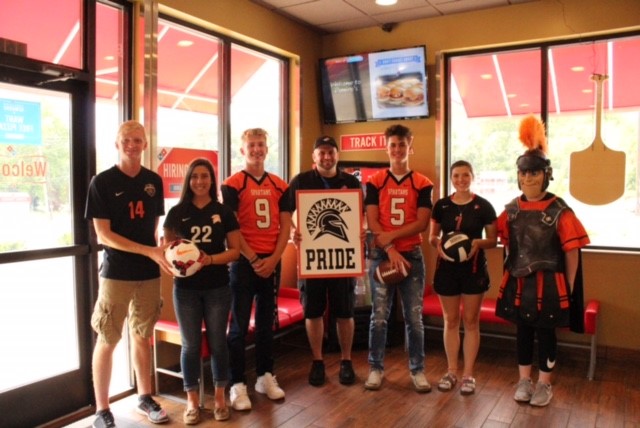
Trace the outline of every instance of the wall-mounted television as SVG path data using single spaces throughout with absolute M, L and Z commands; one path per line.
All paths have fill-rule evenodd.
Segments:
M 320 68 L 324 123 L 329 124 L 365 121 L 425 118 L 429 116 L 427 89 L 426 46 L 417 46 L 406 48 L 365 53 L 320 59 Z

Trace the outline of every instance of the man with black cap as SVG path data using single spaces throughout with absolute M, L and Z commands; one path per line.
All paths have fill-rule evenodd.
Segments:
M 498 235 L 506 250 L 505 269 L 498 296 L 496 308 L 497 315 L 517 324 L 517 351 L 519 379 L 514 397 L 515 401 L 526 402 L 533 406 L 547 406 L 552 398 L 551 373 L 556 363 L 557 345 L 555 327 L 568 327 L 577 332 L 584 328 L 582 324 L 582 279 L 580 249 L 589 243 L 589 238 L 583 226 L 574 213 L 562 199 L 547 191 L 552 175 L 551 161 L 546 157 L 547 147 L 544 126 L 534 115 L 522 120 L 520 127 L 520 140 L 528 150 L 516 160 L 518 185 L 523 194 L 507 204 L 497 221 Z M 536 336 L 538 345 L 538 381 L 534 387 L 531 376 L 534 346 Z
M 322 386 L 325 382 L 325 369 L 322 348 L 324 333 L 323 317 L 328 304 L 330 311 L 337 321 L 338 340 L 341 350 L 341 363 L 339 377 L 340 383 L 346 385 L 356 382 L 351 360 L 351 353 L 354 331 L 354 291 L 355 283 L 354 278 L 346 277 L 300 279 L 299 286 L 305 317 L 305 326 L 313 357 L 313 361 L 308 380 L 312 386 Z M 314 163 L 313 169 L 299 174 L 290 181 L 287 195 L 290 212 L 295 211 L 297 202 L 296 191 L 303 190 L 362 189 L 358 178 L 337 169 L 338 155 L 338 145 L 332 137 L 322 136 L 315 141 L 312 156 Z M 302 235 L 296 230 L 294 234 L 294 240 L 298 245 Z

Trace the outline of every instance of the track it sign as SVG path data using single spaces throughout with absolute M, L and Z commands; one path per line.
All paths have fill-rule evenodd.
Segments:
M 298 274 L 300 278 L 353 277 L 362 276 L 364 272 L 364 258 L 363 245 L 361 240 L 362 218 L 362 198 L 360 190 L 350 189 L 343 190 L 297 190 L 297 219 L 298 229 L 301 234 L 301 241 L 298 249 L 299 253 Z

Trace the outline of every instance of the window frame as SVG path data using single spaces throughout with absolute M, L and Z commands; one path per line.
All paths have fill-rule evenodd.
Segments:
M 442 144 L 435 147 L 441 147 L 435 157 L 440 160 L 440 185 L 439 189 L 442 196 L 447 195 L 451 186 L 449 174 L 452 161 L 453 140 L 453 129 L 455 125 L 453 121 L 452 82 L 452 70 L 451 59 L 475 55 L 497 54 L 535 49 L 540 50 L 540 112 L 536 114 L 545 124 L 549 123 L 549 114 L 550 105 L 548 93 L 549 69 L 548 53 L 552 48 L 574 44 L 581 44 L 634 37 L 640 37 L 640 31 L 629 31 L 587 37 L 563 39 L 535 43 L 516 44 L 494 48 L 473 49 L 453 52 L 442 52 L 438 59 L 440 63 L 438 67 L 443 77 L 443 102 L 440 106 L 442 138 Z M 587 249 L 607 252 L 640 253 L 640 245 L 622 247 L 590 244 Z M 626 171 L 626 179 L 631 174 L 636 174 L 636 186 L 639 182 L 637 175 L 640 171 L 640 165 L 636 165 L 635 172 Z M 511 115 L 511 117 L 518 117 L 521 115 Z M 640 151 L 640 140 L 637 144 Z M 627 152 L 627 156 L 635 154 Z M 500 118 L 506 118 L 510 116 L 501 116 Z M 516 189 L 514 197 L 518 194 Z M 640 106 L 636 107 L 640 112 Z M 548 135 L 550 130 L 546 129 Z M 495 209 L 500 213 L 500 209 Z

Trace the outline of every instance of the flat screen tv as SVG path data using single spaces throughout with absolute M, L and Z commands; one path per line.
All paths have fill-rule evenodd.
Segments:
M 429 116 L 427 89 L 426 46 L 405 48 L 357 54 L 339 57 L 320 59 L 320 68 L 324 123 L 329 124 L 365 121 L 425 118 Z

